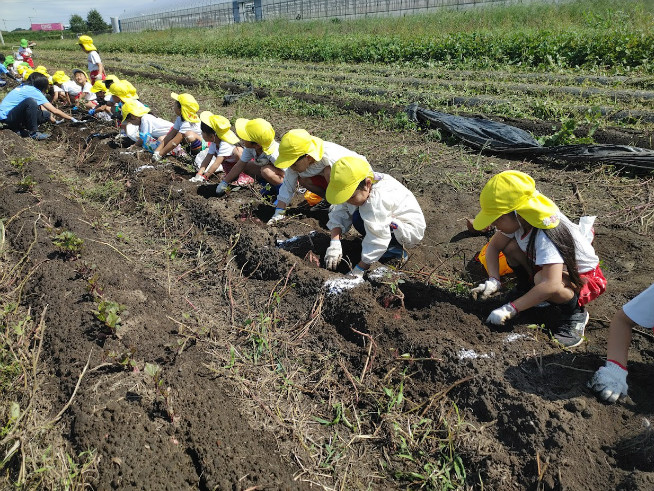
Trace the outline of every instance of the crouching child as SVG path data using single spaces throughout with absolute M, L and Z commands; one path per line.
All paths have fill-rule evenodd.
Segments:
M 654 284 L 626 304 L 614 315 L 609 329 L 607 353 L 607 359 L 604 366 L 599 368 L 588 384 L 600 399 L 612 403 L 627 396 L 628 387 L 626 379 L 628 373 L 627 369 L 628 351 L 632 336 L 632 329 L 637 325 L 650 329 L 654 328 Z
M 336 269 L 342 259 L 341 237 L 352 226 L 363 235 L 361 259 L 349 273 L 360 277 L 375 262 L 381 259 L 406 259 L 408 256 L 405 250 L 416 246 L 423 239 L 426 225 L 423 213 L 414 195 L 404 186 L 390 175 L 374 172 L 367 160 L 356 156 L 348 156 L 340 159 L 332 165 L 330 180 L 325 193 L 327 201 L 334 206 L 330 209 L 327 227 L 330 231 L 331 241 L 325 255 L 325 264 L 328 269 Z

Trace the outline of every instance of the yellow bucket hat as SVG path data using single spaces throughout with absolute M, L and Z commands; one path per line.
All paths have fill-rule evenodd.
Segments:
M 128 100 L 123 103 L 122 109 L 122 121 L 124 122 L 127 117 L 131 114 L 137 117 L 140 117 L 150 112 L 150 109 L 139 101 L 135 100 Z
M 49 76 L 47 72 L 47 68 L 44 66 L 38 66 L 33 70 L 46 76 Z
M 535 189 L 535 181 L 528 175 L 519 171 L 505 171 L 492 177 L 484 187 L 480 195 L 481 210 L 474 219 L 473 225 L 476 230 L 483 230 L 504 214 L 514 211 L 526 220 L 533 227 L 541 229 L 550 229 L 555 227 L 559 224 L 558 207 L 548 198 Z
M 231 124 L 229 120 L 223 116 L 214 114 L 209 111 L 203 111 L 200 115 L 200 121 L 213 129 L 218 137 L 222 140 L 230 144 L 235 145 L 239 143 L 239 139 L 231 129 Z
M 17 69 L 18 74 L 22 75 L 28 67 L 28 66 L 23 65 L 19 65 Z
M 198 117 L 197 113 L 199 109 L 199 105 L 194 97 L 190 94 L 178 94 L 173 92 L 170 97 L 172 98 L 180 103 L 181 107 L 182 118 L 186 121 L 193 123 L 197 123 L 200 122 L 200 118 Z
M 119 98 L 124 102 L 133 99 L 138 99 L 138 95 L 135 88 L 131 83 L 126 80 L 119 80 L 110 85 L 107 91 L 109 94 L 114 95 Z
M 369 163 L 365 160 L 359 157 L 353 156 L 348 156 L 340 159 L 332 165 L 330 180 L 326 192 L 326 198 L 329 203 L 336 205 L 343 203 L 351 198 L 361 181 L 367 178 L 374 179 L 374 173 Z
M 34 73 L 34 70 L 30 68 L 28 68 L 24 71 L 23 75 L 23 79 L 26 80 L 27 80 L 32 73 Z
M 286 133 L 281 139 L 279 149 L 279 155 L 274 165 L 278 168 L 283 169 L 290 167 L 301 157 L 308 154 L 316 161 L 322 160 L 323 154 L 323 140 L 313 136 L 303 129 L 294 129 Z
M 70 78 L 66 75 L 64 71 L 56 71 L 52 76 L 53 82 L 56 84 L 61 84 L 65 82 L 70 81 Z
M 91 88 L 91 92 L 96 93 L 100 92 L 104 92 L 106 93 L 108 89 L 107 88 L 102 80 L 96 80 L 92 87 Z
M 262 146 L 263 152 L 268 154 L 274 141 L 275 132 L 271 124 L 266 120 L 259 118 L 250 120 L 243 118 L 236 119 L 235 126 L 236 134 L 243 140 L 256 143 Z
M 91 37 L 85 35 L 78 37 L 78 44 L 83 46 L 84 49 L 88 51 L 96 51 L 97 49 L 93 43 L 93 41 Z

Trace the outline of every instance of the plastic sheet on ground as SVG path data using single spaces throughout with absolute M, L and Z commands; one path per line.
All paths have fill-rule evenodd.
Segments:
M 458 116 L 431 110 L 412 104 L 407 109 L 408 118 L 423 125 L 443 130 L 457 137 L 470 146 L 479 150 L 509 156 L 538 158 L 543 157 L 578 163 L 596 163 L 625 166 L 642 169 L 654 170 L 654 150 L 624 145 L 602 144 L 581 144 L 544 147 L 528 132 L 516 127 L 502 123 L 483 119 Z

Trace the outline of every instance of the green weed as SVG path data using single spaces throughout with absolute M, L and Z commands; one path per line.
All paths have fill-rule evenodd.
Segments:
M 96 300 L 97 304 L 97 308 L 93 315 L 103 323 L 109 334 L 121 338 L 120 328 L 121 330 L 121 320 L 120 313 L 124 310 L 125 306 L 119 304 L 119 303 L 98 298 Z
M 83 239 L 79 238 L 74 232 L 68 231 L 63 231 L 52 239 L 53 243 L 62 254 L 69 260 L 79 258 L 83 243 Z

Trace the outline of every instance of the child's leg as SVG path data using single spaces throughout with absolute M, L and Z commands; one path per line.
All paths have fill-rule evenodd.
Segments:
M 627 367 L 628 351 L 632 336 L 632 328 L 637 324 L 627 316 L 621 308 L 613 317 L 609 330 L 607 353 L 607 359 L 617 362 L 623 366 Z
M 280 186 L 283 182 L 285 173 L 284 170 L 276 168 L 276 167 L 270 164 L 259 166 L 249 161 L 245 166 L 245 172 L 254 177 L 261 177 L 273 186 Z
M 191 154 L 195 154 L 199 153 L 202 149 L 202 141 L 201 137 L 192 131 L 188 131 L 184 133 L 184 139 L 188 144 L 190 148 Z
M 178 132 L 173 138 L 169 140 L 167 144 L 160 149 L 157 150 L 157 153 L 162 157 L 166 156 L 169 152 L 173 150 L 176 146 L 182 142 L 184 138 L 184 134 Z M 163 142 L 167 135 L 165 135 L 161 137 L 160 136 L 159 141 Z
M 300 185 L 315 194 L 323 198 L 325 197 L 326 189 L 328 183 L 322 175 L 310 177 L 300 177 L 298 181 Z

